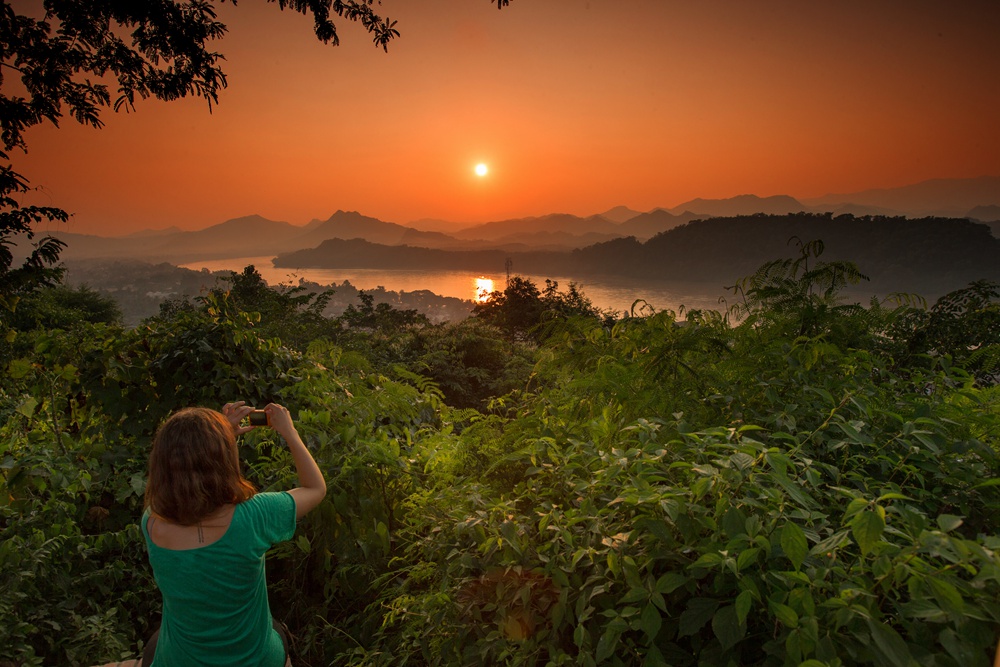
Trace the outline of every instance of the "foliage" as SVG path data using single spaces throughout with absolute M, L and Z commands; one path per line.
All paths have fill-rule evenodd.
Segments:
M 909 308 L 895 325 L 894 337 L 905 346 L 904 356 L 911 362 L 918 355 L 948 356 L 974 374 L 980 382 L 995 384 L 999 378 L 1000 362 L 1000 282 L 977 281 L 964 288 L 944 295 L 929 309 Z
M 845 311 L 850 312 L 856 310 L 856 305 L 837 304 L 841 289 L 867 279 L 853 262 L 839 261 L 818 261 L 810 269 L 810 260 L 818 260 L 824 249 L 822 241 L 816 240 L 804 243 L 794 236 L 792 241 L 798 245 L 800 254 L 797 258 L 786 258 L 767 262 L 754 273 L 738 281 L 730 289 L 742 300 L 731 307 L 730 311 L 736 318 L 751 317 L 755 326 L 761 318 L 768 318 L 772 328 L 780 319 L 793 329 L 788 333 L 800 336 L 815 336 L 826 331 L 830 325 L 849 318 L 836 317 Z
M 614 321 L 555 313 L 524 343 L 512 343 L 482 316 L 452 327 L 419 324 L 364 304 L 326 335 L 291 349 L 271 335 L 266 319 L 295 321 L 317 303 L 297 293 L 265 292 L 250 269 L 223 290 L 130 329 L 103 322 L 25 333 L 0 392 L 0 659 L 21 664 L 90 664 L 137 654 L 160 610 L 137 528 L 149 435 L 165 414 L 188 404 L 216 405 L 233 398 L 286 403 L 329 483 L 328 497 L 268 559 L 272 610 L 291 627 L 294 664 L 744 665 L 810 667 L 845 665 L 986 666 L 992 660 L 1000 618 L 1000 396 L 980 351 L 993 346 L 996 286 L 976 283 L 926 309 L 918 301 L 842 306 L 838 294 L 851 268 L 813 264 L 818 245 L 799 258 L 768 265 L 746 280 L 740 319 L 712 311 L 634 315 Z M 260 428 L 241 438 L 248 478 L 264 489 L 289 488 L 295 466 L 274 433 Z M 521 283 L 516 289 L 542 304 L 546 294 Z
M 128 442 L 109 438 L 108 420 L 81 389 L 78 362 L 93 340 L 114 336 L 114 330 L 100 324 L 76 327 L 73 332 L 59 331 L 36 333 L 31 357 L 16 360 L 7 367 L 0 395 L 0 570 L 0 661 L 9 660 L 17 664 L 89 664 L 94 654 L 118 659 L 133 653 L 137 638 L 150 632 L 156 605 L 153 582 L 141 551 L 141 541 L 135 519 L 140 511 L 144 486 L 144 458 L 129 450 Z
M 24 331 L 34 330 L 69 329 L 80 323 L 99 323 L 112 324 L 121 323 L 121 310 L 113 299 L 102 295 L 85 285 L 73 288 L 60 284 L 34 292 L 20 301 L 18 309 L 11 323 L 14 328 Z
M 392 308 L 390 304 L 384 303 L 374 304 L 374 296 L 359 290 L 358 297 L 361 303 L 357 307 L 352 303 L 338 319 L 344 328 L 358 331 L 368 334 L 390 334 L 407 327 L 427 325 L 429 320 L 423 315 L 412 309 L 403 310 Z
M 524 344 L 508 341 L 497 328 L 484 322 L 479 318 L 469 318 L 463 322 L 421 328 L 413 333 L 405 361 L 406 368 L 431 379 L 441 391 L 448 405 L 458 408 L 472 408 L 485 411 L 493 399 L 524 388 L 528 383 L 534 362 L 534 351 Z
M 503 291 L 493 291 L 483 303 L 477 303 L 473 310 L 473 315 L 498 328 L 512 341 L 544 340 L 547 325 L 573 317 L 597 318 L 610 317 L 593 306 L 573 282 L 565 293 L 558 291 L 558 282 L 546 279 L 546 288 L 540 291 L 532 280 L 514 275 L 508 281 Z
M 759 665 L 801 664 L 988 664 L 1000 619 L 996 525 L 996 433 L 1000 412 L 959 370 L 943 366 L 895 380 L 881 371 L 870 351 L 839 349 L 823 337 L 791 337 L 781 318 L 756 317 L 731 330 L 703 313 L 684 327 L 665 315 L 619 323 L 610 333 L 594 326 L 549 340 L 538 373 L 552 378 L 505 428 L 510 444 L 507 464 L 524 472 L 510 492 L 498 494 L 474 477 L 424 496 L 406 540 L 411 548 L 384 594 L 388 611 L 379 644 L 353 655 L 367 664 L 432 663 Z M 973 432 L 950 405 L 960 395 L 964 421 L 991 426 Z M 665 381 L 659 394 L 648 373 Z
M 12 336 L 0 341 L 0 366 L 6 366 L 11 360 L 29 353 L 36 343 L 32 332 L 44 334 L 55 330 L 76 331 L 87 331 L 90 324 L 113 324 L 121 322 L 121 311 L 112 299 L 104 297 L 84 286 L 73 290 L 60 284 L 28 292 L 18 303 L 18 308 L 9 314 L 8 320 L 3 326 L 10 326 L 9 333 L 24 332 L 22 336 Z
M 253 265 L 249 265 L 239 274 L 233 272 L 222 281 L 228 284 L 228 289 L 217 288 L 211 291 L 217 299 L 228 298 L 235 308 L 243 312 L 259 314 L 260 318 L 257 329 L 261 336 L 267 338 L 280 338 L 284 344 L 302 351 L 313 340 L 331 335 L 333 328 L 322 313 L 333 294 L 332 289 L 315 293 L 309 292 L 304 286 L 269 286 Z

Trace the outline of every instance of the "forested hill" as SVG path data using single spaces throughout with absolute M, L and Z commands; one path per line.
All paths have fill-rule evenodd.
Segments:
M 988 227 L 965 219 L 837 216 L 801 213 L 781 216 L 758 215 L 698 220 L 657 235 L 643 244 L 630 239 L 617 240 L 584 248 L 573 253 L 575 265 L 642 279 L 737 279 L 752 272 L 762 263 L 776 257 L 795 255 L 794 239 L 804 242 L 822 240 L 825 248 L 822 260 L 853 260 L 878 289 L 924 292 L 948 291 L 978 279 L 1000 280 L 1000 240 L 993 237 Z
M 389 247 L 358 240 L 329 240 L 316 248 L 278 256 L 276 266 L 342 268 L 401 268 L 425 270 L 467 270 L 499 273 L 509 257 L 516 273 L 578 277 L 605 275 L 642 280 L 710 280 L 728 284 L 750 273 L 767 260 L 798 255 L 795 238 L 804 243 L 820 239 L 826 248 L 821 260 L 853 260 L 871 280 L 870 289 L 880 292 L 903 291 L 931 295 L 951 291 L 979 279 L 1000 280 L 1000 240 L 992 236 L 989 227 L 965 219 L 862 216 L 800 213 L 787 215 L 752 215 L 696 220 L 661 233 L 643 244 L 634 238 L 615 239 L 569 252 L 446 251 L 403 246 Z

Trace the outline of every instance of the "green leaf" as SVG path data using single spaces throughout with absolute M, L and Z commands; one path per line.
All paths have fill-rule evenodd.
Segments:
M 945 610 L 956 615 L 960 615 L 964 613 L 964 603 L 961 595 L 957 589 L 950 583 L 939 576 L 927 576 L 925 580 L 930 587 L 934 597 Z
M 598 643 L 595 659 L 599 663 L 612 655 L 617 647 L 622 631 L 622 627 L 612 622 L 609 624 Z
M 959 665 L 970 665 L 979 662 L 981 663 L 982 657 L 968 641 L 961 638 L 950 628 L 947 628 L 940 633 L 939 638 L 940 643 Z
M 958 528 L 963 524 L 963 519 L 957 516 L 948 514 L 942 514 L 937 517 L 937 522 L 942 531 L 949 532 Z
M 723 562 L 723 557 L 718 553 L 713 552 L 704 554 L 696 561 L 689 566 L 691 568 L 703 568 L 710 569 L 719 565 Z
M 36 398 L 29 396 L 17 407 L 17 412 L 28 418 L 32 417 L 39 402 Z
M 311 550 L 311 545 L 309 540 L 304 534 L 300 534 L 296 540 L 296 544 L 300 550 L 304 553 L 308 554 Z
M 803 637 L 801 629 L 796 628 L 790 631 L 786 638 L 785 645 L 787 660 L 793 663 L 801 661 L 804 652 L 803 647 Z
M 867 555 L 881 539 L 885 524 L 884 518 L 876 511 L 869 510 L 858 514 L 851 523 L 851 531 L 854 538 L 861 550 L 863 555 Z
M 904 640 L 895 630 L 888 626 L 872 619 L 867 620 L 876 648 L 893 665 L 897 667 L 909 667 L 915 662 Z
M 780 543 L 785 554 L 791 561 L 795 570 L 798 571 L 801 567 L 809 551 L 806 537 L 802 529 L 796 523 L 789 521 L 783 526 L 780 537 Z
M 146 476 L 142 473 L 135 473 L 130 478 L 130 486 L 137 497 L 143 497 L 145 493 L 146 481 Z
M 650 603 L 643 608 L 640 618 L 640 627 L 652 643 L 660 629 L 662 624 L 662 618 L 659 611 L 654 604 Z
M 708 598 L 692 598 L 688 603 L 687 607 L 680 617 L 678 628 L 678 637 L 682 637 L 695 634 L 712 618 L 719 605 L 719 600 Z
M 660 650 L 655 646 L 651 646 L 647 649 L 645 657 L 642 663 L 642 667 L 669 667 L 670 663 L 665 658 Z
M 845 523 L 849 520 L 868 506 L 869 502 L 863 498 L 853 498 L 849 504 L 845 512 L 844 519 Z
M 636 603 L 637 602 L 647 600 L 650 594 L 643 588 L 637 587 L 632 589 L 618 600 L 618 604 L 622 606 Z
M 783 474 L 774 473 L 771 477 L 800 507 L 812 509 L 820 507 L 818 502 L 811 496 L 804 491 L 800 482 L 791 480 Z
M 844 530 L 836 533 L 818 543 L 811 549 L 810 554 L 824 556 L 828 553 L 832 554 L 838 548 L 848 541 L 848 531 Z
M 731 506 L 724 514 L 722 520 L 722 527 L 729 539 L 734 539 L 740 535 L 746 534 L 746 527 L 745 529 L 746 517 L 736 506 Z
M 17 359 L 9 363 L 8 368 L 8 372 L 13 379 L 22 379 L 30 373 L 32 366 L 28 360 L 24 359 Z
M 745 636 L 746 630 L 746 626 L 739 621 L 737 613 L 733 605 L 723 607 L 716 612 L 712 620 L 712 628 L 715 635 L 719 640 L 724 650 L 727 650 L 736 644 Z
M 796 628 L 799 624 L 798 614 L 790 607 L 769 599 L 769 608 L 772 613 L 781 623 L 790 628 Z
M 674 572 L 668 572 L 659 578 L 656 583 L 654 589 L 657 592 L 663 594 L 669 594 L 681 586 L 688 582 L 689 578 L 681 574 Z
M 737 558 L 737 568 L 741 571 L 754 562 L 762 549 L 754 547 L 742 551 Z
M 388 529 L 385 523 L 380 521 L 376 526 L 376 533 L 380 541 L 381 546 L 384 553 L 388 554 L 390 550 L 390 538 Z
M 753 598 L 751 592 L 747 590 L 743 590 L 736 598 L 734 606 L 736 613 L 738 622 L 742 625 L 745 625 L 747 617 L 752 606 Z

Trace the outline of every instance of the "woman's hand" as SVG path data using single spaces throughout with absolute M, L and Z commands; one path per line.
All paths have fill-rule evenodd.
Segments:
M 232 425 L 236 435 L 241 435 L 253 430 L 254 426 L 241 426 L 241 422 L 246 416 L 252 412 L 254 408 L 246 405 L 244 401 L 239 401 L 225 404 L 222 409 L 222 413 Z
M 264 409 L 268 417 L 268 424 L 272 428 L 287 441 L 296 430 L 288 409 L 281 405 L 274 403 L 270 403 Z

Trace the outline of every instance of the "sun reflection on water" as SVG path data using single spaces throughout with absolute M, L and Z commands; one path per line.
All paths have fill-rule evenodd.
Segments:
M 488 297 L 494 290 L 494 281 L 491 279 L 483 277 L 475 278 L 475 283 L 476 293 L 475 300 L 480 303 L 487 301 Z

